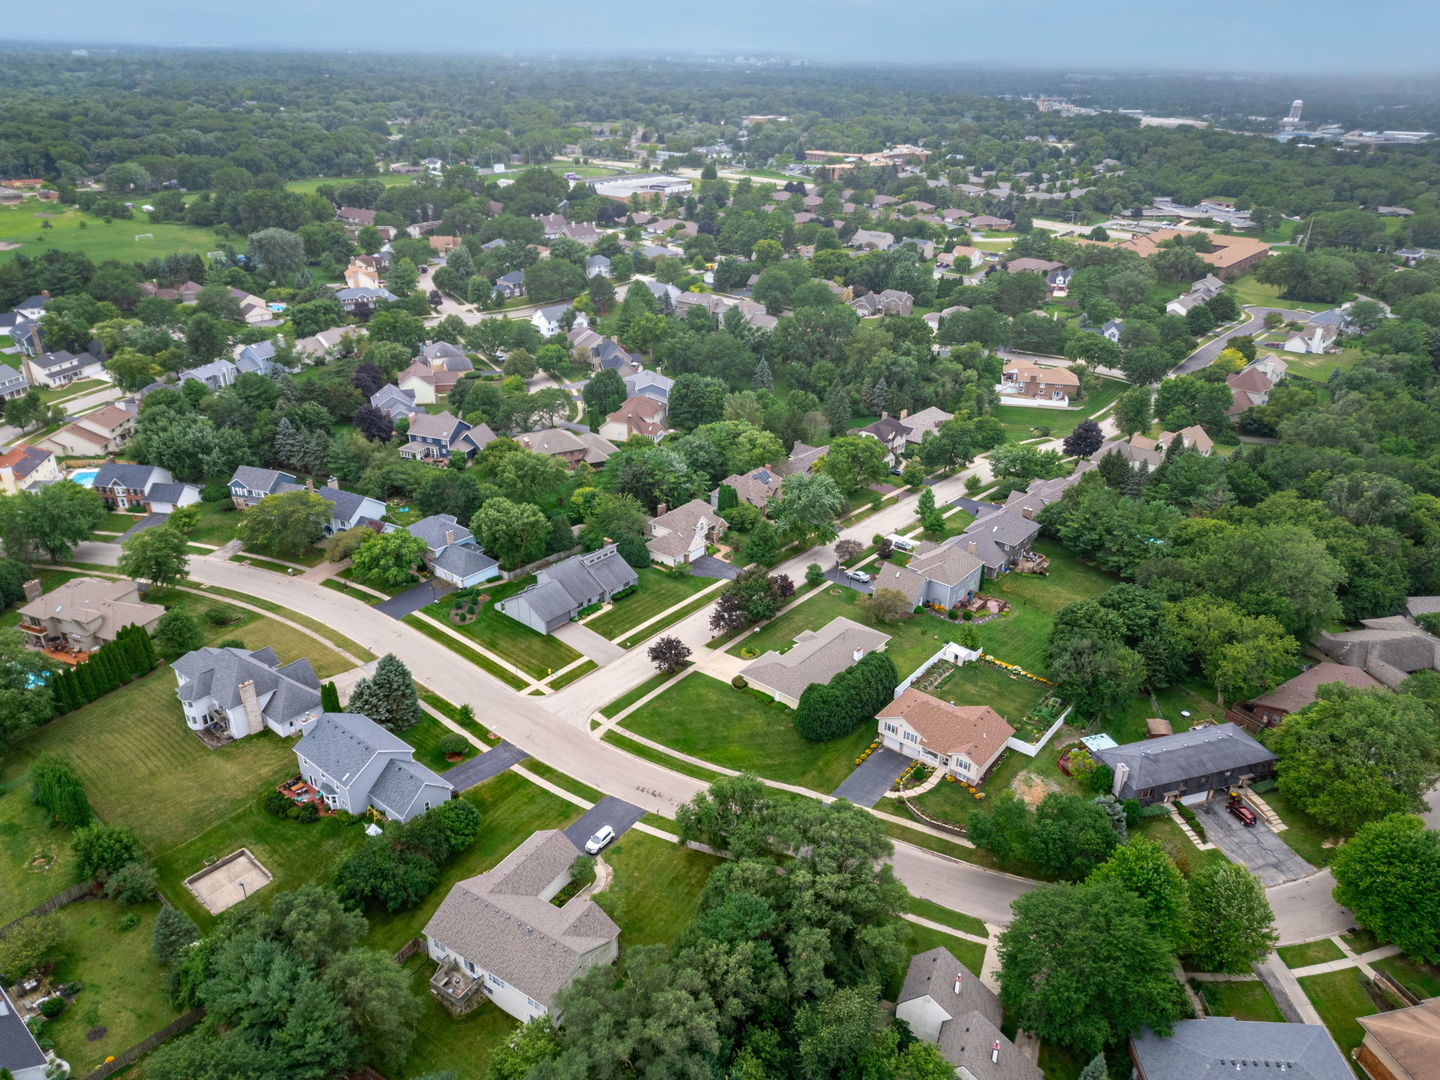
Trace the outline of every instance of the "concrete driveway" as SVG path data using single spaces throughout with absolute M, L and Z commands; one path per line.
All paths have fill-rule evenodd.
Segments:
M 576 622 L 569 622 L 553 631 L 553 636 L 565 643 L 601 667 L 621 658 L 625 651 L 618 645 L 608 640 L 589 628 Z
M 1278 885 L 1307 876 L 1315 872 L 1315 868 L 1301 858 L 1261 819 L 1253 827 L 1246 827 L 1225 809 L 1226 799 L 1214 799 L 1192 808 L 1206 831 L 1207 839 L 1233 861 L 1248 868 L 1267 886 Z
M 732 580 L 737 577 L 741 571 L 739 567 L 710 555 L 706 555 L 693 560 L 691 564 L 694 576 L 719 580 Z
M 614 828 L 617 840 L 644 815 L 642 808 L 613 797 L 606 797 L 564 830 L 565 834 L 579 850 L 583 852 L 585 842 L 602 826 L 607 824 Z
M 461 792 L 506 770 L 530 756 L 509 742 L 503 742 L 472 759 L 457 764 L 443 773 L 444 778 L 453 785 L 457 792 Z
M 429 581 L 415 586 L 375 605 L 374 610 L 398 620 L 431 603 L 443 595 L 445 590 Z
M 909 759 L 896 751 L 881 746 L 860 765 L 831 793 L 837 798 L 843 798 L 859 806 L 872 807 L 878 803 L 909 763 Z

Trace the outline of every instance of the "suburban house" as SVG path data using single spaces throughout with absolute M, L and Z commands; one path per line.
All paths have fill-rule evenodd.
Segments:
M 933 431 L 945 422 L 953 418 L 953 414 L 932 406 L 912 414 L 902 409 L 895 418 L 883 413 L 878 421 L 856 430 L 855 435 L 876 439 L 886 446 L 891 465 L 897 465 L 910 448 L 918 447 L 927 433 Z
M 889 251 L 895 246 L 895 237 L 891 233 L 877 230 L 857 229 L 849 241 L 849 246 L 859 250 L 866 250 Z
M 993 578 L 1013 567 L 1031 548 L 1040 531 L 1040 526 L 1033 518 L 1033 512 L 1017 504 L 1008 504 L 1003 508 L 981 516 L 969 525 L 963 533 L 949 541 L 949 545 L 960 546 L 967 553 L 984 564 L 986 575 Z
M 572 326 L 583 325 L 588 326 L 589 322 L 586 314 L 575 309 L 569 302 L 547 306 L 536 310 L 531 317 L 531 322 L 543 337 L 549 337 L 566 333 L 562 322 L 567 312 L 574 311 L 575 317 Z
M 62 350 L 53 352 L 37 352 L 26 356 L 23 366 L 23 371 L 31 385 L 51 389 L 63 387 L 80 380 L 100 377 L 104 374 L 103 355 L 88 351 L 76 354 Z M 17 345 L 22 343 L 20 337 L 12 334 Z M 21 329 L 17 324 L 16 331 Z
M 516 298 L 525 295 L 524 270 L 515 270 L 500 276 L 495 283 L 496 290 L 508 299 Z
M 426 544 L 425 563 L 438 578 L 460 587 L 469 587 L 499 575 L 498 563 L 480 549 L 469 529 L 462 525 L 451 514 L 436 514 L 417 521 L 408 527 L 409 534 L 421 538 Z
M 629 396 L 643 396 L 650 397 L 662 402 L 667 402 L 674 380 L 658 372 L 648 369 L 641 369 L 632 374 L 622 377 Z
M 294 345 L 296 357 L 313 362 L 329 357 L 339 351 L 345 343 L 347 337 L 354 339 L 366 336 L 364 327 L 332 327 L 309 337 L 297 339 Z
M 843 617 L 838 617 L 817 631 L 806 630 L 797 635 L 794 645 L 785 653 L 770 651 L 745 666 L 740 672 L 751 686 L 771 695 L 776 701 L 795 709 L 801 695 L 811 683 L 826 683 L 871 652 L 885 648 L 891 637 Z
M 581 608 L 611 601 L 616 593 L 637 586 L 638 574 L 619 554 L 613 543 L 592 552 L 579 554 L 537 572 L 535 584 L 495 604 L 501 612 L 542 634 L 548 634 L 575 618 Z
M 91 485 L 111 510 L 141 507 L 148 513 L 169 513 L 179 507 L 191 505 L 200 501 L 200 489 L 194 485 L 175 482 L 170 471 L 157 466 L 107 463 L 100 466 Z
M 243 345 L 235 351 L 235 365 L 239 374 L 257 374 L 267 377 L 274 377 L 287 369 L 277 360 L 278 350 L 286 344 L 282 335 L 276 339 Z
M 585 272 L 587 279 L 599 276 L 610 277 L 612 272 L 611 262 L 609 258 L 602 255 L 597 254 L 587 257 Z
M 913 307 L 913 295 L 900 290 L 887 289 L 880 293 L 870 292 L 851 301 L 849 306 L 864 319 L 889 315 L 910 315 Z
M 1226 723 L 1216 726 L 1204 726 L 1166 736 L 1097 750 L 1094 756 L 1113 771 L 1112 795 L 1121 800 L 1136 799 L 1144 806 L 1177 801 L 1188 805 L 1207 801 L 1215 793 L 1245 787 L 1274 775 L 1276 756 L 1234 723 Z
M 776 464 L 776 470 L 786 476 L 811 473 L 826 455 L 828 448 L 823 446 L 813 447 L 798 441 L 793 446 L 786 460 Z
M 347 287 L 378 289 L 382 287 L 382 278 L 386 265 L 386 259 L 373 255 L 358 255 L 351 257 L 343 276 Z
M 966 600 L 979 591 L 987 568 L 985 563 L 967 544 L 957 543 L 958 537 L 941 544 L 922 542 L 905 566 L 889 562 L 880 563 L 873 572 L 872 589 L 889 588 L 901 592 L 912 605 L 938 605 L 948 609 Z
M 229 294 L 240 305 L 241 315 L 245 322 L 252 325 L 271 321 L 274 316 L 264 299 L 234 287 L 228 289 Z
M 956 706 L 912 687 L 877 713 L 879 737 L 886 747 L 950 773 L 958 780 L 973 784 L 983 779 L 1005 751 L 1007 741 L 1015 731 L 991 706 Z
M 136 582 L 82 577 L 70 580 L 20 607 L 18 628 L 24 636 L 26 645 L 34 649 L 67 648 L 91 652 L 114 640 L 120 630 L 129 625 L 138 625 L 150 634 L 165 611 L 161 605 L 143 602 Z
M 325 528 L 326 535 L 343 531 L 365 523 L 377 529 L 386 507 L 380 500 L 341 490 L 333 477 L 326 485 L 317 488 L 311 481 L 299 485 L 293 475 L 280 471 L 240 465 L 229 482 L 232 503 L 238 511 L 248 509 L 267 496 L 303 490 L 319 495 L 331 504 L 332 518 Z
M 400 389 L 411 391 L 417 404 L 434 404 L 440 394 L 448 393 L 465 374 L 473 370 L 473 363 L 462 349 L 445 342 L 426 343 L 410 366 L 396 376 L 396 383 Z
M 375 210 L 350 207 L 342 207 L 337 210 L 336 220 L 344 224 L 358 226 L 374 225 L 375 215 Z
M 1285 374 L 1284 362 L 1272 363 L 1276 358 L 1266 357 L 1264 362 L 1258 360 L 1248 365 L 1241 371 L 1228 376 L 1225 381 L 1232 391 L 1232 405 L 1226 411 L 1227 416 L 1238 416 L 1254 406 L 1267 404 L 1270 392 Z
M 382 412 L 393 421 L 402 418 L 411 418 L 418 412 L 413 391 L 403 390 L 393 384 L 386 384 L 369 397 L 370 404 Z
M 972 218 L 968 223 L 968 227 L 979 230 L 1008 231 L 1012 229 L 1014 224 L 1012 220 L 989 215 L 979 215 Z
M 1002 370 L 1002 381 L 995 389 L 1003 396 L 1018 396 L 1030 399 L 1052 401 L 1066 404 L 1079 392 L 1079 378 L 1066 368 L 1046 368 L 1024 360 L 1014 360 L 1008 362 Z
M 639 395 L 627 398 L 617 410 L 607 415 L 598 432 L 601 437 L 617 443 L 622 442 L 634 436 L 641 436 L 657 443 L 669 430 L 666 425 L 667 409 L 665 401 L 648 396 Z
M 436 414 L 416 413 L 411 416 L 407 443 L 399 449 L 402 457 L 445 466 L 454 454 L 459 454 L 468 459 L 496 437 L 493 431 L 484 423 L 477 429 L 447 411 Z
M 1440 669 L 1440 641 L 1403 616 L 1361 620 L 1361 629 L 1337 633 L 1322 633 L 1316 644 L 1321 651 L 1339 663 L 1362 669 L 1385 685 L 1395 689 L 1410 675 L 1418 671 Z
M 1176 432 L 1162 431 L 1155 439 L 1136 433 L 1127 440 L 1113 440 L 1104 444 L 1091 459 L 1098 460 L 1113 452 L 1117 453 L 1132 465 L 1147 464 L 1152 471 L 1163 463 L 1171 443 L 1178 435 L 1184 448 L 1208 457 L 1213 452 L 1214 441 L 1200 425 L 1191 425 Z
M 178 382 L 194 381 L 202 383 L 214 393 L 233 385 L 240 372 L 236 364 L 222 358 L 197 367 L 180 371 L 177 375 Z
M 283 666 L 271 646 L 252 651 L 241 648 L 203 647 L 181 657 L 171 665 L 177 680 L 177 692 L 189 729 L 226 741 L 255 734 L 266 728 L 283 737 L 298 733 L 302 723 L 319 718 L 321 711 L 320 681 L 307 659 L 302 658 Z
M 771 499 L 780 493 L 783 476 L 767 467 L 761 467 L 744 474 L 737 474 L 726 478 L 709 494 L 712 507 L 718 509 L 720 487 L 727 486 L 734 490 L 740 502 L 744 502 L 764 510 Z
M 1271 245 L 1250 237 L 1217 233 L 1208 233 L 1209 249 L 1198 253 L 1200 259 L 1214 267 L 1213 275 L 1227 281 L 1242 275 L 1268 256 Z M 1179 228 L 1158 229 L 1146 235 L 1139 235 L 1112 245 L 1118 248 L 1135 252 L 1143 258 L 1148 258 L 1162 250 L 1162 242 L 1182 236 L 1193 237 L 1194 231 L 1182 232 Z
M 24 373 L 4 364 L 0 364 L 0 401 L 23 396 L 29 390 L 29 383 Z
M 1316 325 L 1312 324 L 1306 325 L 1300 330 L 1289 333 L 1280 347 L 1287 352 L 1318 355 L 1326 352 L 1335 345 L 1340 332 L 1339 328 L 1333 325 Z
M 1224 1015 L 1175 1022 L 1170 1036 L 1162 1038 L 1147 1028 L 1129 1038 L 1129 1050 L 1136 1080 L 1194 1080 L 1199 1077 L 1284 1077 L 1288 1080 L 1353 1080 L 1354 1074 L 1323 1025 L 1239 1020 Z
M 0 494 L 15 494 L 23 490 L 35 490 L 64 479 L 57 457 L 52 451 L 35 446 L 19 445 L 0 456 Z
M 572 468 L 582 462 L 597 466 L 603 464 L 617 450 L 616 446 L 598 434 L 587 431 L 573 432 L 564 428 L 550 428 L 514 435 L 515 440 L 525 449 L 560 459 Z
M 648 520 L 646 525 L 647 547 L 654 562 L 661 565 L 672 566 L 691 563 L 706 554 L 708 544 L 717 541 L 726 531 L 726 523 L 706 501 L 693 499 L 668 511 L 663 503 L 658 507 L 656 516 Z
M 1045 278 L 1047 299 L 1063 298 L 1068 294 L 1068 283 L 1074 272 L 1062 263 L 1050 260 L 1028 257 L 1020 257 L 1009 261 L 1004 266 L 1004 271 L 1011 274 L 1022 272 L 1036 273 Z
M 376 304 L 383 302 L 395 302 L 399 299 L 383 287 L 348 287 L 336 290 L 335 297 L 346 313 L 354 313 L 357 308 L 363 307 L 373 309 Z
M 7 1070 L 13 1080 L 49 1080 L 51 1056 L 40 1049 L 37 1041 L 4 988 L 0 986 L 0 1070 Z
M 1354 1053 L 1354 1059 L 1372 1080 L 1425 1080 L 1434 1073 L 1436 1060 L 1440 1055 L 1440 997 L 1433 997 L 1411 1007 L 1357 1018 L 1365 1032 L 1364 1040 Z
M 1225 283 L 1219 278 L 1211 274 L 1191 284 L 1185 294 L 1167 303 L 1165 310 L 1169 314 L 1184 316 L 1193 308 L 1206 303 L 1222 292 Z
M 912 956 L 895 1007 L 895 1018 L 904 1021 L 917 1039 L 935 1044 L 946 1061 L 955 1068 L 957 1078 L 968 1080 L 1042 1080 L 1041 1071 L 1002 1033 L 1003 1013 L 997 996 L 943 946 Z
M 427 955 L 438 964 L 430 990 L 451 1012 L 463 1015 L 487 999 L 523 1022 L 550 1012 L 560 991 L 593 966 L 613 964 L 618 955 L 619 928 L 595 902 L 580 894 L 558 907 L 550 901 L 570 882 L 578 848 L 559 830 L 541 830 L 532 834 L 491 870 L 455 883 L 423 929 Z
M 360 815 L 372 808 L 394 821 L 406 822 L 449 800 L 454 794 L 453 785 L 428 768 L 414 761 L 412 747 L 382 726 L 360 714 L 324 712 L 303 724 L 301 738 L 294 748 L 301 778 L 315 790 L 328 808 Z
M 1285 716 L 1304 708 L 1316 700 L 1322 686 L 1332 683 L 1343 683 L 1359 690 L 1379 689 L 1384 685 L 1360 668 L 1329 662 L 1321 662 L 1271 690 L 1249 701 L 1236 704 L 1227 711 L 1225 719 L 1256 735 L 1263 729 L 1276 727 Z

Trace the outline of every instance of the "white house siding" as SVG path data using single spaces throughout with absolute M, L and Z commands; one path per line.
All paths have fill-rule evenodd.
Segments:
M 900 1003 L 896 1008 L 896 1018 L 906 1022 L 916 1038 L 931 1043 L 938 1042 L 941 1028 L 944 1022 L 952 1018 L 935 1000 L 927 995 Z

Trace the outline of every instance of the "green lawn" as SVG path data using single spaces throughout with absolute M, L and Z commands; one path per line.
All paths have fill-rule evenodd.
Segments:
M 1366 990 L 1363 974 L 1356 968 L 1348 968 L 1336 972 L 1299 978 L 1299 983 L 1320 1015 L 1322 1020 L 1342 1052 L 1348 1058 L 1351 1051 L 1361 1043 L 1365 1032 L 1356 1018 L 1375 1014 L 1380 1009 Z
M 580 658 L 580 654 L 557 638 L 539 633 L 504 614 L 496 607 L 496 602 L 517 593 L 534 582 L 534 577 L 528 576 L 512 582 L 482 586 L 483 594 L 489 594 L 490 600 L 478 606 L 476 619 L 471 623 L 452 626 L 457 632 L 474 640 L 487 650 L 508 661 L 536 679 L 543 679 Z M 451 594 L 420 610 L 448 627 L 452 625 L 447 617 L 455 597 Z
M 1064 725 L 1047 746 L 1033 759 L 1012 750 L 1006 752 L 983 785 L 986 800 L 979 800 L 960 783 L 942 782 L 913 800 L 926 814 L 963 827 L 975 811 L 1007 791 L 1018 793 L 1022 789 L 1030 790 L 1034 802 L 1042 789 L 1057 790 L 1070 794 L 1080 794 L 1079 784 L 1059 771 L 1057 763 L 1060 751 L 1078 738 L 1078 730 Z
M 988 932 L 983 922 L 979 919 L 918 897 L 912 897 L 907 908 L 911 913 L 948 926 L 982 937 L 988 937 Z
M 639 571 L 639 585 L 636 592 L 616 602 L 611 608 L 585 623 L 587 627 L 609 640 L 617 640 L 631 630 L 669 608 L 684 602 L 698 592 L 716 584 L 715 580 L 688 575 L 673 574 L 655 567 L 647 567 Z
M 145 214 L 138 212 L 133 220 L 115 220 L 108 224 L 101 218 L 55 204 L 27 200 L 17 207 L 0 209 L 0 240 L 20 243 L 20 247 L 0 252 L 0 264 L 13 260 L 20 252 L 37 259 L 48 249 L 70 252 L 82 251 L 96 264 L 113 259 L 128 263 L 150 259 L 176 252 L 202 254 L 220 249 L 224 244 L 211 229 L 185 225 L 149 223 Z M 154 238 L 136 241 L 135 236 L 151 233 Z M 50 221 L 51 228 L 43 229 L 41 222 Z
M 436 966 L 421 952 L 407 961 L 405 968 L 411 977 L 411 993 L 423 1004 L 412 1047 L 399 1074 L 392 1073 L 396 1080 L 419 1080 L 423 1077 L 452 1076 L 457 1080 L 486 1080 L 490 1054 L 519 1026 L 517 1021 L 488 1000 L 464 1018 L 455 1018 L 431 995 L 428 984 Z
M 1328 864 L 1335 850 L 1334 841 L 1340 839 L 1328 829 L 1320 825 L 1309 815 L 1297 807 L 1278 790 L 1270 790 L 1261 796 L 1288 827 L 1279 835 L 1296 853 L 1316 867 L 1322 867 Z
M 1204 718 L 1223 722 L 1224 709 L 1215 703 L 1213 686 L 1198 679 L 1189 679 L 1184 683 L 1154 692 L 1160 706 L 1158 715 L 1169 721 L 1175 731 L 1183 731 Z M 1100 729 L 1109 734 L 1119 743 L 1138 741 L 1147 737 L 1146 720 L 1158 714 L 1149 694 L 1140 694 L 1122 707 L 1108 714 L 1100 725 Z M 1182 716 L 1182 711 L 1192 714 L 1188 719 Z
M 1397 955 L 1372 962 L 1371 966 L 1378 971 L 1386 972 L 1418 998 L 1422 1000 L 1440 996 L 1440 969 L 1435 966 L 1421 963 L 1403 955 Z
M 825 792 L 833 790 L 855 768 L 855 759 L 875 737 L 874 727 L 867 724 L 851 734 L 824 744 L 807 743 L 794 730 L 791 710 L 753 690 L 739 690 L 697 671 L 679 681 L 622 722 L 625 729 L 682 752 L 721 766 Z
M 1366 354 L 1357 348 L 1342 348 L 1338 353 L 1328 354 L 1304 354 L 1279 351 L 1279 355 L 1287 363 L 1288 375 L 1306 378 L 1324 384 L 1334 370 L 1347 371 L 1360 363 Z
M 553 690 L 558 690 L 583 677 L 598 667 L 594 660 L 587 659 L 582 662 L 550 680 L 546 684 Z
M 663 685 L 672 676 L 663 672 L 658 672 L 644 682 L 635 687 L 600 710 L 602 715 L 607 718 L 612 718 L 634 703 Z
M 65 955 L 52 974 L 58 982 L 82 982 L 84 988 L 61 1016 L 46 1023 L 45 1035 L 54 1040 L 57 1054 L 70 1063 L 76 1075 L 85 1075 L 113 1056 L 165 1026 L 179 1015 L 168 1000 L 165 971 L 151 953 L 151 942 L 158 903 L 126 908 L 109 901 L 84 901 L 71 904 L 50 915 L 65 931 Z M 131 912 L 140 917 L 139 925 L 123 931 L 118 927 L 122 917 Z M 105 1033 L 92 1041 L 86 1035 L 99 1028 Z
M 405 912 L 391 913 L 376 911 L 367 912 L 371 926 L 364 942 L 369 945 L 393 951 L 419 933 L 455 882 L 491 869 L 536 830 L 563 828 L 581 815 L 581 808 L 508 771 L 466 791 L 463 796 L 477 806 L 483 816 L 481 833 L 471 848 L 458 857 L 443 870 L 439 882 L 419 907 Z
M 955 669 L 928 692 L 934 696 L 957 705 L 989 705 L 1014 727 L 1019 728 L 1026 715 L 1044 699 L 1050 690 L 1042 684 L 1029 680 L 1009 676 L 996 667 L 981 662 L 971 662 Z
M 1056 438 L 1068 435 L 1083 421 L 1097 415 L 1111 405 L 1130 385 L 1124 381 L 1097 376 L 1089 396 L 1073 408 L 1056 409 L 1010 405 L 1000 405 L 994 411 L 994 417 L 1002 423 L 1008 441 L 1018 441 L 1034 437 L 1033 427 L 1049 428 L 1049 437 Z
M 42 403 L 47 405 L 70 400 L 113 385 L 107 381 L 99 379 L 87 379 L 73 382 L 62 387 L 54 388 L 41 387 L 35 388 Z M 3 344 L 9 344 L 8 338 Z
M 70 757 L 83 780 L 92 806 L 106 823 L 131 825 L 152 853 L 166 850 L 229 816 L 264 786 L 295 770 L 295 761 L 290 744 L 266 731 L 213 750 L 207 749 L 186 727 L 174 690 L 173 674 L 163 668 L 37 730 L 19 745 L 12 759 L 23 767 L 39 753 L 55 751 Z
M 1210 864 L 1227 862 L 1226 856 L 1216 848 L 1204 851 L 1199 850 L 1173 819 L 1167 816 L 1143 818 L 1131 831 L 1131 835 L 1145 836 L 1161 845 L 1187 876 Z
M 1260 981 L 1226 981 L 1220 982 L 1196 980 L 1194 984 L 1199 990 L 1205 1001 L 1207 1011 L 1212 1015 L 1228 1016 L 1239 1020 L 1284 1023 L 1284 1018 L 1265 986 Z
M 1046 1080 L 1076 1080 L 1088 1061 L 1070 1050 L 1050 1043 L 1042 1042 L 1039 1047 L 1038 1064 Z M 1112 1052 L 1110 1056 L 1123 1055 L 1124 1050 Z M 1121 1062 L 1129 1059 L 1121 1056 Z M 1128 1075 L 1128 1067 L 1124 1074 Z
M 415 760 L 437 772 L 443 772 L 459 762 L 449 762 L 439 748 L 440 741 L 447 735 L 452 734 L 451 730 L 435 717 L 427 714 L 418 722 L 404 730 L 401 736 L 415 751 Z M 463 759 L 472 757 L 480 751 L 467 741 Z
M 1358 927 L 1353 930 L 1340 935 L 1341 939 L 1348 948 L 1357 954 L 1363 954 L 1378 948 L 1383 944 L 1374 933 L 1365 927 Z
M 31 801 L 27 772 L 10 761 L 0 774 L 4 782 L 0 786 L 0 878 L 6 885 L 0 892 L 0 926 L 8 923 L 73 884 L 77 875 L 69 845 L 70 833 L 53 824 L 49 814 Z M 43 866 L 29 867 L 35 857 L 47 857 Z
M 1311 965 L 1343 959 L 1345 954 L 1335 942 L 1329 938 L 1308 943 L 1281 947 L 1276 950 L 1279 957 L 1288 968 L 1295 969 L 1306 967 Z
M 672 944 L 695 917 L 699 899 L 712 869 L 721 862 L 719 858 L 632 830 L 603 853 L 616 874 L 610 886 L 594 898 L 620 927 L 622 948 L 661 943 Z
M 910 957 L 937 947 L 944 947 L 962 964 L 978 977 L 984 964 L 986 945 L 960 938 L 948 933 L 906 921 L 906 931 L 905 960 L 892 972 L 881 992 L 887 1000 L 893 1000 L 899 991 Z
M 449 649 L 470 664 L 488 673 L 514 689 L 523 689 L 527 685 L 526 680 L 453 637 L 442 629 L 412 613 L 403 617 L 402 621 L 417 631 Z
M 1330 304 L 1304 302 L 1279 298 L 1278 287 L 1257 282 L 1253 273 L 1247 273 L 1227 283 L 1227 292 L 1231 295 L 1243 306 L 1254 306 L 1282 308 L 1315 312 L 1326 310 L 1336 305 Z
M 649 747 L 613 729 L 603 734 L 602 740 L 618 747 L 632 755 L 686 775 L 709 782 L 720 778 L 723 774 L 675 757 L 671 754 Z
M 361 580 L 354 572 L 353 567 L 347 567 L 326 581 L 332 581 L 338 578 L 348 582 L 353 582 L 391 597 L 401 594 L 414 586 L 419 581 L 412 576 L 412 580 L 403 585 L 395 586 Z M 358 598 L 369 605 L 378 602 L 380 598 L 364 593 L 358 593 Z
M 311 179 L 289 181 L 285 185 L 285 189 L 305 194 L 314 194 L 322 185 L 338 185 L 357 180 L 377 180 L 386 187 L 408 185 L 418 178 L 420 174 L 396 174 L 382 173 L 371 176 L 359 177 L 355 176 L 328 178 L 323 177 Z

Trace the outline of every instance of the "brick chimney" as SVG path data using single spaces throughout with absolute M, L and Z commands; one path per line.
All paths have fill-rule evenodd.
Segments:
M 447 529 L 444 534 L 444 542 L 447 547 L 453 545 L 456 541 L 456 535 L 453 529 Z
M 253 680 L 246 680 L 238 685 L 237 690 L 240 698 L 244 716 L 244 726 L 237 737 L 257 733 L 263 729 L 263 721 Z
M 898 419 L 902 421 L 908 417 L 909 413 L 909 409 L 903 409 L 899 412 Z
M 668 512 L 668 505 L 664 502 L 658 502 L 655 516 L 658 517 L 662 516 Z
M 332 475 L 327 480 L 325 486 L 330 489 L 338 490 L 338 478 Z
M 967 542 L 967 552 L 970 554 L 975 555 L 977 551 L 977 546 L 975 541 L 972 540 Z
M 27 603 L 33 602 L 39 599 L 43 594 L 43 584 L 37 579 L 31 579 L 22 584 L 24 598 Z

